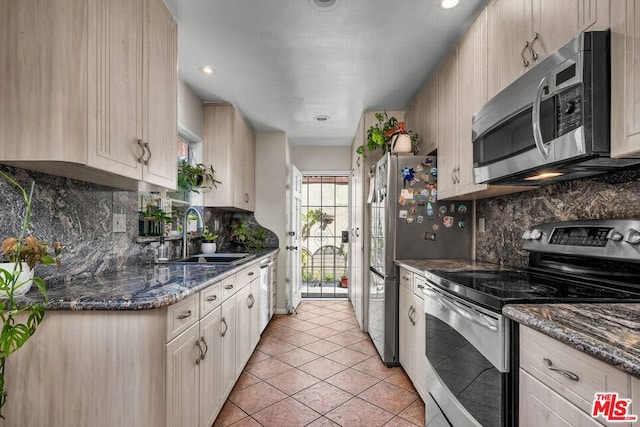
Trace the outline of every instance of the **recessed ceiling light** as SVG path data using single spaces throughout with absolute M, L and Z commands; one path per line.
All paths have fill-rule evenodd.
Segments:
M 309 0 L 309 2 L 315 9 L 323 11 L 331 11 L 337 8 L 340 4 L 342 0 Z
M 441 8 L 446 9 L 450 9 L 455 7 L 459 4 L 459 0 L 438 0 Z
M 317 115 L 319 116 L 315 116 L 314 119 L 315 120 L 319 122 L 325 122 L 329 120 L 330 118 L 329 116 L 325 115 Z
M 202 74 L 209 75 L 213 74 L 214 70 L 212 67 L 208 66 L 202 66 L 198 68 L 200 69 L 199 70 Z

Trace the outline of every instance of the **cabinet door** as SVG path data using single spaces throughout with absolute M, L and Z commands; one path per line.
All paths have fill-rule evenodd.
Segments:
M 531 39 L 531 24 L 527 19 L 529 14 L 527 10 L 527 0 L 494 0 L 487 7 L 487 26 L 488 38 L 487 47 L 488 69 L 488 98 L 492 97 L 522 74 L 532 66 L 529 52 L 524 52 L 525 57 L 530 64 L 526 67 L 521 56 L 526 42 Z
M 88 164 L 93 167 L 119 175 L 137 179 L 142 179 L 142 164 L 137 161 L 144 153 L 138 143 L 144 137 L 142 128 L 143 60 L 143 27 L 144 3 L 140 1 L 124 1 L 109 0 L 96 4 L 96 26 L 90 33 L 89 46 L 90 52 L 89 75 L 96 80 L 90 81 L 89 112 L 89 139 Z M 97 51 L 93 51 L 94 45 Z
M 432 78 L 427 84 L 424 90 L 424 98 L 422 101 L 421 111 L 423 111 L 424 126 L 421 129 L 423 139 L 422 143 L 421 152 L 426 155 L 438 149 L 438 104 L 438 86 L 436 78 Z
M 471 72 L 459 72 L 459 110 L 458 163 L 459 170 L 457 174 L 458 184 L 457 196 L 477 191 L 485 190 L 488 186 L 486 184 L 474 185 L 473 174 L 472 118 L 474 113 L 480 109 L 487 100 L 487 45 L 486 22 L 486 12 L 483 11 L 461 41 L 459 48 L 459 70 L 475 70 Z
M 143 139 L 148 146 L 143 175 L 144 181 L 171 189 L 176 189 L 177 163 L 176 145 L 177 137 L 177 41 L 176 24 L 170 12 L 165 5 L 162 0 L 146 0 L 147 7 L 147 15 L 144 23 L 146 48 L 143 93 L 144 113 L 143 117 L 144 129 Z
M 226 105 L 206 104 L 204 108 L 203 164 L 212 165 L 215 171 L 215 178 L 222 182 L 215 189 L 203 191 L 203 202 L 205 206 L 213 206 L 232 207 L 234 202 L 234 183 L 237 178 L 238 171 L 232 171 L 231 166 L 232 159 L 234 126 L 234 110 L 232 105 Z
M 239 161 L 242 165 L 242 198 L 238 206 L 250 211 L 255 211 L 255 172 L 256 168 L 255 163 L 255 139 L 253 131 L 243 118 L 240 117 L 242 125 L 242 145 L 243 149 Z
M 252 348 L 251 343 L 251 309 L 252 299 L 250 298 L 251 290 L 250 285 L 245 285 L 235 296 L 237 306 L 236 315 L 236 323 L 237 327 L 236 334 L 236 378 L 240 375 L 244 366 L 251 355 Z
M 519 396 L 519 422 L 521 427 L 560 427 L 564 426 L 569 427 L 583 427 L 600 426 L 602 425 L 589 415 L 576 407 L 538 380 L 530 375 L 525 371 L 520 369 Z
M 426 398 L 426 342 L 426 323 L 423 299 L 413 293 L 415 312 L 414 317 L 415 325 L 413 326 L 414 356 L 413 382 L 416 389 L 424 401 Z M 416 275 L 416 281 L 419 280 Z
M 221 380 L 222 368 L 220 363 L 222 338 L 220 332 L 221 308 L 217 307 L 216 309 L 203 318 L 200 322 L 200 344 L 205 351 L 204 358 L 199 362 L 200 376 L 199 380 L 200 384 L 200 427 L 210 427 L 221 409 L 223 402 L 221 394 Z
M 616 7 L 611 8 L 611 69 L 612 73 L 611 82 L 612 87 L 611 100 L 611 156 L 616 158 L 633 157 L 640 157 L 640 14 L 640 6 L 635 0 L 615 1 Z
M 222 373 L 221 377 L 221 392 L 222 400 L 226 399 L 234 386 L 236 379 L 236 335 L 237 331 L 236 320 L 236 298 L 233 297 L 226 300 L 221 306 L 221 319 L 220 324 L 221 346 L 221 369 Z
M 415 356 L 414 353 L 415 348 L 413 344 L 414 336 L 414 328 L 411 320 L 415 314 L 413 314 L 414 307 L 413 302 L 413 293 L 401 285 L 399 288 L 399 359 L 403 368 L 409 377 L 413 379 L 414 365 Z
M 458 117 L 458 52 L 455 48 L 440 68 L 438 72 L 438 155 L 437 163 L 438 173 L 438 200 L 456 195 L 456 187 L 457 159 L 458 131 L 457 127 Z
M 199 359 L 198 340 L 199 325 L 196 323 L 183 333 L 167 344 L 167 375 L 166 396 L 167 426 L 171 427 L 192 426 L 198 425 L 198 405 L 199 369 L 196 363 Z
M 266 301 L 261 301 L 260 279 L 256 279 L 249 284 L 250 290 L 250 295 L 252 300 L 252 304 L 250 308 L 250 346 L 249 357 L 250 357 L 257 344 L 260 339 L 260 321 L 261 305 L 269 303 Z

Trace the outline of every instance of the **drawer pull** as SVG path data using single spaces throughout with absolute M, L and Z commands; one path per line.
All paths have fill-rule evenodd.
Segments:
M 221 331 L 221 335 L 223 338 L 226 334 L 228 329 L 228 326 L 224 317 L 223 319 L 222 317 L 220 325 L 224 325 L 224 330 Z
M 193 311 L 189 310 L 182 313 L 178 316 L 178 319 L 182 320 L 191 316 Z
M 424 285 L 419 284 L 416 286 L 420 289 L 424 289 Z
M 217 295 L 210 295 L 212 296 L 208 296 L 206 299 L 207 302 L 211 302 L 217 300 Z
M 254 272 L 249 272 L 248 274 L 249 276 L 253 276 L 254 274 Z
M 552 367 L 552 363 L 551 359 L 543 358 L 543 362 L 547 368 L 548 369 L 559 373 L 569 379 L 575 381 L 579 381 L 579 376 L 574 373 L 561 369 Z
M 408 281 L 409 279 L 409 277 L 408 276 L 404 276 L 403 274 L 402 278 L 403 280 Z
M 232 285 L 225 285 L 225 287 L 223 287 L 227 290 L 229 290 L 233 289 L 234 285 L 230 284 Z

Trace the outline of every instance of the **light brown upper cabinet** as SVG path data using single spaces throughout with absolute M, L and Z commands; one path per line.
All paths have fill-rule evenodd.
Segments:
M 640 4 L 632 0 L 614 0 L 612 4 L 611 25 L 612 90 L 611 97 L 611 156 L 619 158 L 630 157 L 640 157 L 640 61 L 640 45 L 639 41 L 640 29 Z
M 438 90 L 438 119 L 437 124 L 438 146 L 437 156 L 438 182 L 438 199 L 446 198 L 456 195 L 457 189 L 456 175 L 458 170 L 457 154 L 458 146 L 458 122 L 459 118 L 458 101 L 458 78 L 459 74 L 458 51 L 454 49 L 439 69 L 437 74 Z
M 114 1 L 72 0 L 57 2 L 42 0 L 0 2 L 0 60 L 3 83 L 0 87 L 0 161 L 30 169 L 134 190 L 140 181 L 168 188 L 175 188 L 177 171 L 175 149 L 177 130 L 176 103 L 177 77 L 177 28 L 172 15 L 161 0 Z
M 609 0 L 492 0 L 487 7 L 488 39 L 488 93 L 489 99 L 512 82 L 518 77 L 550 54 L 585 30 L 601 30 L 609 27 Z
M 203 163 L 207 165 L 211 164 L 216 171 L 215 176 L 221 183 L 215 188 L 203 192 L 204 206 L 232 208 L 254 212 L 255 208 L 255 140 L 253 131 L 245 121 L 240 112 L 231 105 L 223 104 L 205 104 L 204 112 Z
M 432 78 L 417 95 L 412 104 L 407 111 L 405 117 L 406 129 L 420 135 L 421 139 L 419 155 L 428 155 L 438 148 L 437 128 L 438 116 L 437 79 Z

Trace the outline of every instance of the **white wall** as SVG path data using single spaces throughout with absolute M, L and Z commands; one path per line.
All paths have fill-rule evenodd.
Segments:
M 256 150 L 256 171 L 255 184 L 256 194 L 255 217 L 260 224 L 274 232 L 279 238 L 280 251 L 278 255 L 278 271 L 277 306 L 278 310 L 284 310 L 286 298 L 285 291 L 288 251 L 284 249 L 288 243 L 286 232 L 286 220 L 288 213 L 288 187 L 289 143 L 285 132 L 263 132 L 255 134 Z
M 187 132 L 191 136 L 196 136 L 200 140 L 202 139 L 204 126 L 203 106 L 202 102 L 192 89 L 187 84 L 181 80 L 178 80 L 178 88 L 177 92 L 178 102 L 178 125 L 182 130 Z
M 291 146 L 291 163 L 297 167 L 302 173 L 309 172 L 338 171 L 343 172 L 351 170 L 351 146 Z

